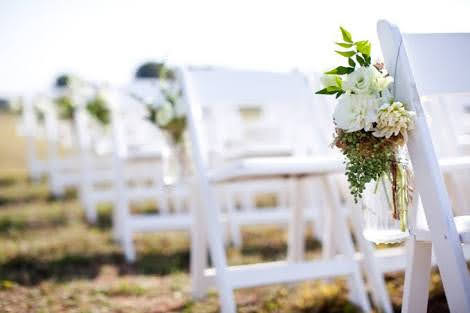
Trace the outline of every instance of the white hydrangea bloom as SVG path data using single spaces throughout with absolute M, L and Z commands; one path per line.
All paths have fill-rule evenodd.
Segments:
M 407 111 L 404 106 L 401 102 L 394 102 L 392 103 L 386 103 L 382 105 L 379 109 L 377 113 L 377 124 L 373 133 L 373 135 L 377 137 L 381 137 L 390 138 L 391 136 L 395 136 L 401 133 L 406 140 L 407 136 L 407 131 L 408 131 L 414 128 L 414 117 L 415 113 L 411 111 Z
M 160 127 L 164 127 L 168 125 L 171 121 L 174 118 L 175 114 L 173 107 L 170 102 L 165 102 L 158 110 L 156 115 L 156 119 L 157 123 Z
M 373 129 L 373 125 L 377 120 L 378 99 L 374 96 L 368 95 L 352 95 L 344 94 L 339 100 L 333 115 L 334 120 L 337 127 L 347 132 L 354 132 L 363 129 L 368 131 Z

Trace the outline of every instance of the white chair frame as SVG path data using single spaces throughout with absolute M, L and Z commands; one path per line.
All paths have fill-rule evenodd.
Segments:
M 390 73 L 395 76 L 396 99 L 405 103 L 416 112 L 416 126 L 409 136 L 408 147 L 416 178 L 416 187 L 422 199 L 423 211 L 417 213 L 416 221 L 412 225 L 412 235 L 407 244 L 408 254 L 403 305 L 403 312 L 425 312 L 427 308 L 432 250 L 434 251 L 446 294 L 447 301 L 451 312 L 470 312 L 470 279 L 461 244 L 467 242 L 466 230 L 465 217 L 456 219 L 459 228 L 454 221 L 451 206 L 429 131 L 420 100 L 420 95 L 443 93 L 470 92 L 470 81 L 466 69 L 470 67 L 468 56 L 470 52 L 470 34 L 402 34 L 397 27 L 385 21 L 378 21 L 378 33 L 387 67 Z
M 351 297 L 367 312 L 371 309 L 367 298 L 359 264 L 354 255 L 354 250 L 344 214 L 341 207 L 336 187 L 328 175 L 343 170 L 342 161 L 329 158 L 306 158 L 302 160 L 281 158 L 276 160 L 262 159 L 247 161 L 231 169 L 218 171 L 209 171 L 202 134 L 202 113 L 201 104 L 194 89 L 191 74 L 188 70 L 183 69 L 183 85 L 185 99 L 188 104 L 188 118 L 197 183 L 194 187 L 197 192 L 201 207 L 196 213 L 193 226 L 191 252 L 191 267 L 193 290 L 194 296 L 202 296 L 215 278 L 223 313 L 234 313 L 236 309 L 233 292 L 235 288 L 239 288 L 276 283 L 341 276 L 349 277 Z M 221 212 L 215 201 L 214 185 L 233 180 L 254 177 L 269 177 L 278 175 L 285 175 L 298 178 L 310 175 L 322 177 L 326 194 L 331 208 L 326 223 L 335 223 L 335 248 L 343 253 L 343 257 L 313 262 L 303 262 L 298 258 L 301 254 L 303 235 L 303 209 L 298 203 L 294 203 L 289 224 L 289 261 L 231 267 L 227 265 L 222 236 L 223 231 L 220 222 Z M 387 312 L 391 312 L 391 306 L 385 290 L 384 283 L 370 252 L 370 246 L 362 239 L 361 230 L 356 228 L 356 235 L 364 252 L 364 261 L 372 274 L 369 278 L 373 287 L 373 296 L 379 306 Z M 207 243 L 215 270 L 207 269 Z M 299 180 L 293 179 L 293 190 L 299 190 L 298 186 Z M 356 220 L 355 226 L 359 225 Z

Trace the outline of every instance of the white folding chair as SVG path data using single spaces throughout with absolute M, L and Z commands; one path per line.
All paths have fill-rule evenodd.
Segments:
M 395 98 L 405 103 L 416 112 L 416 126 L 409 136 L 408 147 L 416 179 L 416 187 L 421 197 L 422 205 L 416 214 L 416 218 L 411 218 L 411 236 L 407 243 L 407 254 L 408 254 L 403 305 L 403 312 L 425 312 L 427 308 L 431 262 L 432 250 L 434 251 L 446 294 L 447 301 L 451 312 L 470 312 L 470 278 L 461 245 L 469 242 L 470 216 L 453 217 L 451 204 L 445 186 L 420 100 L 420 96 L 438 94 L 470 92 L 470 77 L 466 69 L 470 67 L 470 34 L 402 34 L 397 27 L 385 21 L 379 21 L 378 26 L 378 33 L 387 67 L 395 79 Z M 468 158 L 449 160 L 443 165 L 449 168 L 468 167 Z
M 116 198 L 113 189 L 113 182 L 114 176 L 112 162 L 113 158 L 112 129 L 111 125 L 103 126 L 96 122 L 86 110 L 87 98 L 82 98 L 76 109 L 74 116 L 74 124 L 77 137 L 77 142 L 79 149 L 81 170 L 80 189 L 80 198 L 85 210 L 87 220 L 91 223 L 95 223 L 97 218 L 97 205 L 104 203 L 113 203 Z M 145 135 L 146 130 L 138 131 L 142 129 L 142 124 L 149 124 L 144 121 L 145 117 L 145 109 L 128 96 L 122 95 L 119 99 L 122 104 L 130 108 L 125 112 L 121 112 L 119 119 L 120 123 L 124 123 L 126 130 L 126 144 L 131 151 L 130 155 L 142 157 L 144 153 L 147 158 L 138 162 L 131 157 L 126 160 L 126 181 L 133 181 L 145 179 L 140 174 L 145 171 L 145 162 L 150 167 L 147 176 L 152 175 L 151 169 L 155 167 L 155 163 L 160 163 L 161 154 L 157 148 L 159 144 L 159 136 L 154 136 L 154 131 Z M 114 110 L 115 104 L 108 103 L 110 110 Z M 147 128 L 154 129 L 150 124 Z M 89 96 L 94 97 L 92 92 Z M 148 147 L 153 148 L 149 151 Z
M 275 83 L 276 76 L 269 73 L 246 71 L 241 71 L 219 68 L 203 69 L 204 76 L 199 82 L 198 92 L 204 96 L 206 101 L 202 104 L 209 135 L 211 160 L 215 163 L 258 157 L 268 157 L 291 156 L 298 153 L 297 149 L 303 146 L 298 144 L 299 140 L 306 136 L 301 135 L 313 133 L 310 123 L 304 132 L 297 131 L 294 136 L 288 124 L 285 128 L 280 128 L 280 121 L 286 121 L 285 116 L 302 116 L 299 112 L 305 110 L 306 102 L 301 107 L 299 99 L 289 99 L 298 105 L 295 111 L 286 100 L 283 101 L 272 96 L 271 90 L 266 88 L 257 91 L 257 98 L 252 97 L 236 90 L 258 88 L 256 83 L 259 78 L 270 79 Z M 232 243 L 239 247 L 243 244 L 239 227 L 247 225 L 275 224 L 286 225 L 289 218 L 288 206 L 289 200 L 289 180 L 281 177 L 270 177 L 223 183 L 219 185 L 218 197 L 227 213 Z M 278 203 L 261 209 L 256 209 L 256 197 L 264 194 L 274 195 Z M 315 229 L 316 233 L 320 227 L 318 210 L 308 210 L 306 218 L 308 222 L 317 221 Z M 311 134 L 307 141 L 312 142 Z M 288 89 L 293 86 L 282 86 Z
M 50 97 L 48 99 L 49 103 L 46 107 L 45 112 L 45 120 L 47 151 L 47 168 L 48 184 L 52 195 L 56 197 L 64 197 L 65 189 L 70 187 L 74 188 L 78 187 L 80 180 L 80 166 L 79 157 L 76 148 L 76 135 L 73 121 L 63 120 L 59 119 L 55 105 Z M 68 149 L 67 153 L 64 153 L 63 149 Z
M 127 124 L 128 112 L 122 112 L 122 101 L 127 97 L 120 95 L 115 91 L 109 93 L 108 102 L 113 105 L 111 121 L 112 131 L 112 188 L 107 192 L 114 197 L 113 206 L 113 227 L 115 231 L 115 237 L 119 239 L 123 247 L 125 255 L 127 261 L 131 262 L 135 260 L 136 254 L 133 242 L 134 233 L 169 231 L 167 230 L 189 230 L 191 223 L 191 214 L 193 203 L 190 198 L 189 191 L 184 183 L 170 186 L 166 186 L 163 181 L 161 154 L 155 154 L 155 151 L 134 151 L 135 147 L 129 139 L 127 134 L 129 126 L 134 131 L 143 127 L 148 134 L 147 141 L 158 141 L 160 131 L 156 126 L 145 120 L 145 115 L 141 115 L 137 123 Z M 130 209 L 131 203 L 140 202 L 146 200 L 156 200 L 159 210 L 158 214 L 133 214 Z M 138 104 L 134 103 L 131 109 L 135 111 L 139 111 Z M 168 207 L 170 201 L 173 208 Z
M 44 130 L 41 124 L 36 113 L 39 109 L 37 106 L 38 102 L 44 102 L 44 96 L 27 96 L 22 99 L 22 111 L 21 120 L 18 129 L 18 134 L 25 137 L 26 143 L 26 157 L 28 170 L 30 178 L 34 181 L 38 181 L 41 177 L 45 175 L 47 171 L 47 164 L 45 159 L 39 157 L 37 148 L 38 141 L 44 137 Z
M 193 291 L 195 296 L 203 295 L 209 284 L 215 279 L 220 297 L 222 313 L 236 312 L 233 289 L 277 283 L 342 276 L 349 277 L 351 297 L 366 311 L 370 311 L 370 305 L 366 293 L 359 264 L 354 255 L 354 249 L 344 214 L 342 210 L 336 186 L 328 175 L 332 173 L 337 173 L 343 171 L 342 160 L 329 157 L 277 158 L 256 158 L 228 163 L 223 166 L 211 164 L 204 134 L 203 107 L 207 100 L 199 90 L 204 87 L 198 84 L 205 73 L 183 69 L 184 94 L 188 105 L 188 118 L 196 176 L 196 186 L 202 209 L 195 212 L 194 229 L 203 231 L 192 231 L 191 264 Z M 299 202 L 293 203 L 289 224 L 289 261 L 231 267 L 227 265 L 222 236 L 223 231 L 220 222 L 221 211 L 216 201 L 215 186 L 220 183 L 240 179 L 255 177 L 284 176 L 297 178 L 310 175 L 322 177 L 325 195 L 330 208 L 326 223 L 336 223 L 334 241 L 335 247 L 342 255 L 327 260 L 304 262 L 297 257 L 301 254 L 302 247 L 304 214 L 303 209 Z M 281 102 L 287 98 L 292 100 L 290 92 L 294 92 L 294 97 L 297 101 L 287 101 L 294 112 L 296 103 L 302 104 L 311 94 L 311 90 L 303 77 L 295 73 L 287 74 L 271 74 L 265 77 L 259 76 L 255 85 L 248 89 L 233 85 L 234 90 L 256 100 L 260 90 L 267 89 L 271 91 L 271 96 Z M 387 312 L 391 312 L 391 307 L 387 297 L 383 281 L 380 275 L 375 275 L 376 280 L 372 279 L 374 297 Z M 207 242 L 214 270 L 207 269 L 206 250 Z M 364 254 L 365 261 L 374 267 L 375 265 L 370 254 Z M 293 191 L 299 191 L 298 180 L 293 180 Z M 297 88 L 290 89 L 291 85 L 297 84 Z M 360 231 L 355 234 L 361 238 Z M 221 92 L 218 88 L 213 92 Z

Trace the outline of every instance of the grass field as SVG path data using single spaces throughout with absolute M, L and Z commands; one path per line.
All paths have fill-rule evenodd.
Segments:
M 110 207 L 100 207 L 98 224 L 93 226 L 86 223 L 80 206 L 72 191 L 64 200 L 55 200 L 49 197 L 46 183 L 33 184 L 28 181 L 24 158 L 24 141 L 15 135 L 15 121 L 13 116 L 0 113 L 0 312 L 29 313 L 68 312 L 95 313 L 116 312 L 198 312 L 203 313 L 218 312 L 218 300 L 216 292 L 212 291 L 203 299 L 193 302 L 190 297 L 188 268 L 189 260 L 189 239 L 186 233 L 169 233 L 136 236 L 138 259 L 132 266 L 125 263 L 120 247 L 112 241 L 110 231 Z M 330 283 L 318 282 L 308 282 L 295 285 L 272 286 L 238 291 L 236 297 L 240 312 L 296 312 L 300 313 L 359 312 L 355 305 L 347 301 L 345 283 L 339 280 Z M 280 228 L 266 227 L 267 228 L 245 229 L 243 235 L 245 243 L 243 250 L 229 249 L 228 257 L 230 264 L 241 264 L 280 259 L 286 256 L 286 235 Z M 448 312 L 444 295 L 438 274 L 433 272 L 429 312 L 439 313 Z M 398 273 L 387 276 L 387 284 L 396 313 L 400 311 L 403 275 Z M 321 249 L 319 242 L 310 237 L 307 244 L 308 257 L 316 257 Z

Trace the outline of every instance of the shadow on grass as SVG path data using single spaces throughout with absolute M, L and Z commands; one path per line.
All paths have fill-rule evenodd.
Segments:
M 46 201 L 49 202 L 66 201 L 75 200 L 77 197 L 77 190 L 73 189 L 67 189 L 64 194 L 63 196 L 55 196 L 51 193 L 47 195 Z
M 98 205 L 97 210 L 97 220 L 96 224 L 89 226 L 96 227 L 103 230 L 107 230 L 112 228 L 112 212 L 113 208 L 111 203 L 104 204 Z M 139 206 L 132 206 L 131 209 L 132 212 L 140 214 L 147 214 L 149 215 L 154 214 L 158 214 L 159 210 L 155 205 L 151 204 L 146 204 Z
M 112 205 L 108 204 L 104 205 L 102 205 L 98 206 L 97 211 L 97 220 L 96 224 L 92 225 L 89 226 L 91 227 L 96 227 L 102 230 L 107 230 L 111 228 L 112 228 Z
M 37 221 L 30 222 L 24 219 L 13 217 L 8 216 L 0 218 L 0 234 L 7 234 L 21 231 L 30 230 L 35 230 L 51 228 L 62 227 L 67 225 L 69 221 L 65 215 L 59 215 L 47 220 Z
M 29 195 L 24 195 L 20 197 L 16 196 L 12 197 L 4 196 L 0 196 L 0 206 L 13 205 L 18 205 L 27 204 L 39 201 L 42 201 L 46 199 L 43 195 L 39 194 L 27 194 Z
M 9 187 L 14 185 L 15 183 L 16 185 L 16 179 L 13 177 L 0 177 L 0 187 Z
M 46 280 L 65 281 L 82 278 L 83 279 L 92 279 L 96 277 L 104 265 L 108 265 L 116 267 L 120 275 L 138 274 L 147 275 L 167 275 L 171 273 L 189 270 L 189 261 L 190 259 L 189 250 L 185 249 L 178 251 L 173 251 L 166 253 L 155 251 L 144 253 L 138 251 L 138 258 L 136 262 L 132 264 L 126 263 L 123 254 L 116 252 L 111 252 L 107 254 L 77 255 L 79 254 L 67 255 L 60 258 L 51 260 L 45 260 L 36 257 L 20 255 L 7 261 L 0 265 L 0 280 L 10 280 L 23 285 L 36 285 Z M 273 260 L 284 256 L 286 252 L 286 245 L 283 244 L 269 246 L 247 245 L 242 250 L 244 255 L 256 254 L 262 256 L 263 260 Z M 308 249 L 314 249 L 319 246 L 318 240 L 308 239 Z
M 110 265 L 116 267 L 120 275 L 138 274 L 153 275 L 167 275 L 171 273 L 183 271 L 188 271 L 189 265 L 189 251 L 183 251 L 166 255 L 154 252 L 140 255 L 138 259 L 135 263 L 131 264 L 126 263 L 122 254 L 118 253 L 91 255 L 68 255 L 58 259 L 50 260 L 41 260 L 31 257 L 19 256 L 8 261 L 0 266 L 0 280 L 8 280 L 27 286 L 36 285 L 46 280 L 53 280 L 61 282 L 79 279 L 92 279 L 98 276 L 103 265 Z
M 254 255 L 260 255 L 263 260 L 278 260 L 286 257 L 287 251 L 287 243 L 283 241 L 284 242 L 271 242 L 270 244 L 262 243 L 246 244 L 242 247 L 241 252 L 242 254 L 247 256 Z M 321 241 L 310 236 L 306 237 L 306 246 L 305 244 L 306 251 L 309 251 L 321 249 Z

